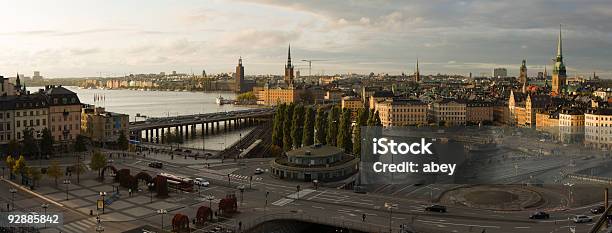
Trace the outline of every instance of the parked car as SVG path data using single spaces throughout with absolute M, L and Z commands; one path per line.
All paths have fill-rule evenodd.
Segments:
M 194 184 L 199 186 L 208 187 L 210 184 L 210 182 L 205 180 L 206 179 L 200 178 L 195 178 L 194 180 Z
M 591 222 L 594 220 L 590 217 L 585 215 L 576 215 L 571 218 L 571 220 L 575 223 L 582 223 Z
M 425 208 L 426 211 L 434 212 L 438 212 L 443 213 L 447 211 L 445 206 L 439 205 L 432 205 Z
M 367 193 L 366 189 L 362 186 L 355 186 L 353 189 L 353 191 L 354 193 L 365 194 Z
M 149 167 L 161 169 L 163 167 L 163 163 L 161 162 L 152 162 L 148 164 Z
M 528 217 L 531 219 L 549 219 L 550 217 L 551 216 L 547 213 L 543 212 L 536 212 L 532 214 Z
M 593 214 L 601 214 L 605 211 L 605 207 L 603 205 L 599 205 L 601 206 L 598 206 L 594 208 L 593 208 L 589 211 Z
M 264 172 L 265 171 L 261 168 L 256 168 L 254 174 L 258 175 L 259 174 L 263 174 Z

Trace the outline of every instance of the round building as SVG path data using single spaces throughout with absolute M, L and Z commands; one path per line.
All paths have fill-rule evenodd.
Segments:
M 283 179 L 306 181 L 310 181 L 317 180 L 323 182 L 335 181 L 344 179 L 356 173 L 358 169 L 358 159 L 345 153 L 341 148 L 331 146 L 316 144 L 317 145 L 307 146 L 286 152 L 286 157 L 274 159 L 271 163 L 271 167 L 272 175 L 278 178 Z

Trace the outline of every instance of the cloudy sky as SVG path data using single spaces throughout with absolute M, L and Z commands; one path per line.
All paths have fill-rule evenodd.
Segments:
M 313 62 L 312 72 L 316 74 L 351 73 L 413 73 L 416 57 L 420 59 L 422 73 L 478 74 L 491 71 L 493 67 L 508 67 L 510 74 L 517 74 L 521 59 L 527 59 L 530 76 L 550 65 L 555 52 L 559 24 L 563 24 L 565 62 L 571 75 L 590 75 L 594 70 L 606 78 L 612 78 L 612 3 L 608 0 L 541 0 L 474 1 L 436 0 L 432 1 L 386 0 L 307 0 L 299 1 L 265 0 L 244 1 L 228 0 L 192 0 L 170 1 L 155 0 L 45 1 L 22 0 L 0 2 L 0 75 L 13 76 L 17 72 L 29 74 L 38 69 L 47 77 L 104 76 L 134 73 L 183 72 L 200 74 L 203 68 L 209 73 L 232 72 L 239 56 L 243 56 L 247 74 L 281 74 L 286 57 L 287 44 L 291 43 L 294 61 L 303 74 L 308 74 L 307 64 L 301 59 L 320 59 L 325 61 Z

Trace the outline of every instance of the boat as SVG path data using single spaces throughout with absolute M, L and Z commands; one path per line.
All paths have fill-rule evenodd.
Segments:
M 234 101 L 225 99 L 220 95 L 216 98 L 216 103 L 219 105 L 230 104 L 234 103 L 232 102 Z

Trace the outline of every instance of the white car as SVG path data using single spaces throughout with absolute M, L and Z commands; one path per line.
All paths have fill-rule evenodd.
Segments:
M 194 184 L 199 186 L 208 187 L 210 184 L 210 182 L 205 180 L 202 178 L 195 178 L 194 183 Z
M 585 215 L 576 215 L 570 219 L 575 223 L 582 223 L 591 222 L 594 220 L 590 217 Z

